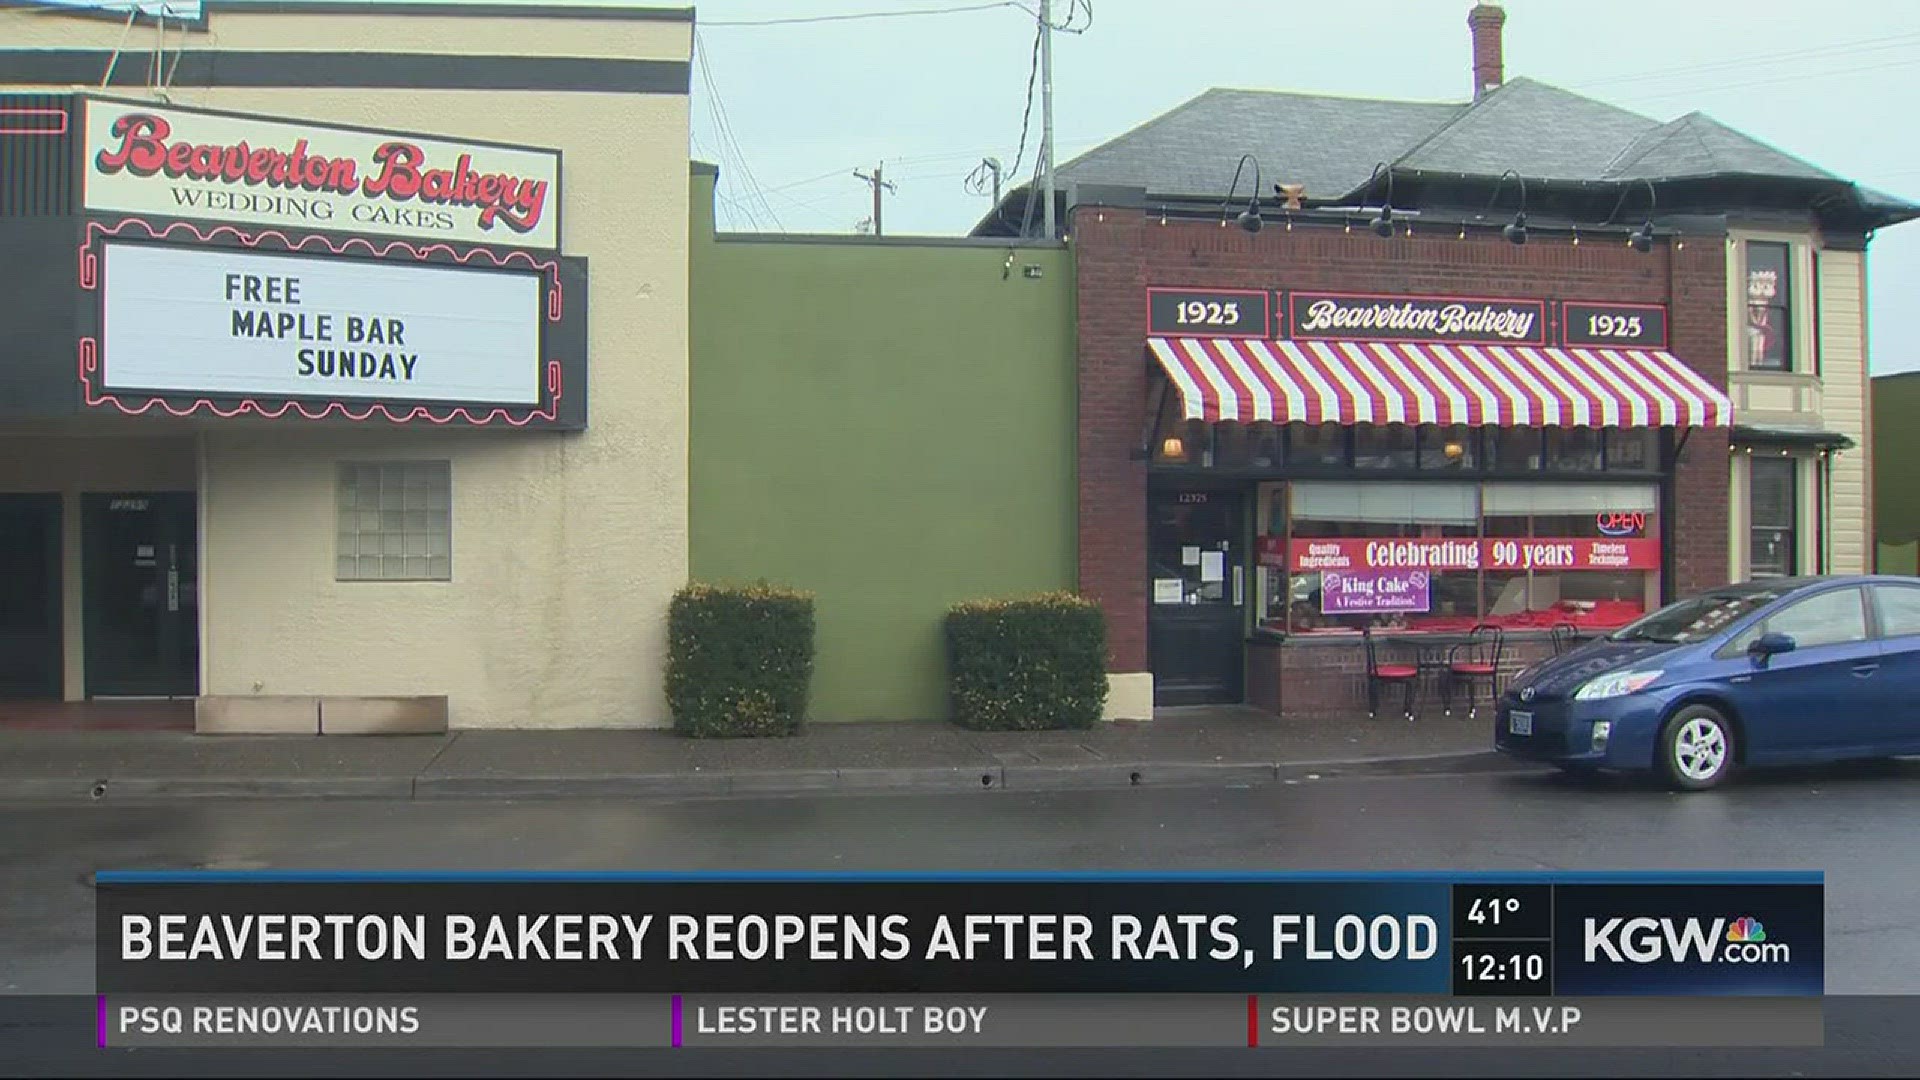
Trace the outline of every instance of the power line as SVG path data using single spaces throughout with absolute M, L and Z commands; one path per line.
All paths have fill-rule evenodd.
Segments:
M 748 193 L 777 230 L 785 231 L 784 226 L 763 193 L 734 132 L 711 70 L 711 66 L 705 59 L 706 48 L 697 27 L 694 33 L 695 55 L 708 95 L 709 111 L 722 141 L 723 158 L 727 147 L 731 147 L 734 160 L 739 169 Z M 748 212 L 748 220 L 757 228 L 761 227 L 756 214 Z M 747 208 L 752 203 L 742 203 Z
M 1734 57 L 1723 60 L 1683 66 L 1674 66 L 1621 75 L 1609 76 L 1566 84 L 1571 90 L 1709 73 L 1771 61 L 1789 61 L 1826 58 L 1920 45 L 1920 31 L 1904 34 L 1786 51 Z
M 1657 93 L 1633 95 L 1639 100 L 1648 101 L 1715 93 L 1758 86 L 1771 86 L 1805 80 L 1850 75 L 1890 68 L 1910 66 L 1920 62 L 1920 57 L 1882 63 L 1817 72 L 1775 76 L 1733 83 L 1715 83 L 1710 85 Z
M 792 17 L 755 20 L 700 20 L 701 27 L 758 27 L 824 23 L 889 18 L 952 14 L 1012 7 L 1027 10 L 1024 5 L 1011 0 L 999 0 L 995 2 L 938 8 L 929 8 L 894 11 L 878 11 L 803 17 Z

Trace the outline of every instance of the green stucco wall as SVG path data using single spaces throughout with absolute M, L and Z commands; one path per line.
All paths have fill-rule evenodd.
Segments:
M 1920 371 L 1873 378 L 1871 388 L 1872 413 L 1871 426 L 1873 473 L 1872 507 L 1875 536 L 1879 549 L 1880 572 L 1914 573 L 1920 549 L 1914 542 L 1920 539 L 1920 485 L 1913 481 L 1913 466 L 1920 461 Z
M 700 581 L 771 581 L 816 593 L 817 653 L 811 720 L 942 718 L 947 715 L 942 615 L 955 600 L 1073 587 L 1075 579 L 1075 420 L 1072 262 L 1064 248 L 1001 247 L 942 242 L 713 238 L 712 173 L 693 175 L 690 484 L 691 572 Z

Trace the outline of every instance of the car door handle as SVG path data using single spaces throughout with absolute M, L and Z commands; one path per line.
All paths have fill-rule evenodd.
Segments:
M 1867 677 L 1874 673 L 1880 666 L 1878 662 L 1861 662 L 1852 666 L 1851 670 L 1853 674 L 1859 677 Z

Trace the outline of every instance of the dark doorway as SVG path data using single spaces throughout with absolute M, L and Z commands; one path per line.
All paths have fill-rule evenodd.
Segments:
M 198 693 L 197 561 L 195 498 L 191 493 L 134 493 L 83 496 L 82 521 L 85 616 L 85 680 L 87 696 L 188 696 Z
M 1166 490 L 1149 494 L 1149 649 L 1157 705 L 1236 703 L 1242 701 L 1245 641 L 1244 616 L 1247 588 L 1243 560 L 1244 495 L 1216 490 Z
M 0 699 L 59 699 L 63 691 L 63 667 L 61 563 L 61 497 L 57 494 L 0 495 Z

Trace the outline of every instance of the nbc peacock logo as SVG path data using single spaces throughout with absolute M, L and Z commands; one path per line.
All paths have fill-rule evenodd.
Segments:
M 1749 916 L 1743 916 L 1732 921 L 1727 932 L 1727 942 L 1732 943 L 1761 943 L 1768 940 L 1764 926 L 1760 921 Z
M 1791 948 L 1784 943 L 1769 940 L 1767 930 L 1761 921 L 1750 916 L 1743 916 L 1729 920 L 1727 925 L 1724 943 L 1718 951 L 1718 962 L 1735 964 L 1772 963 L 1791 961 Z

